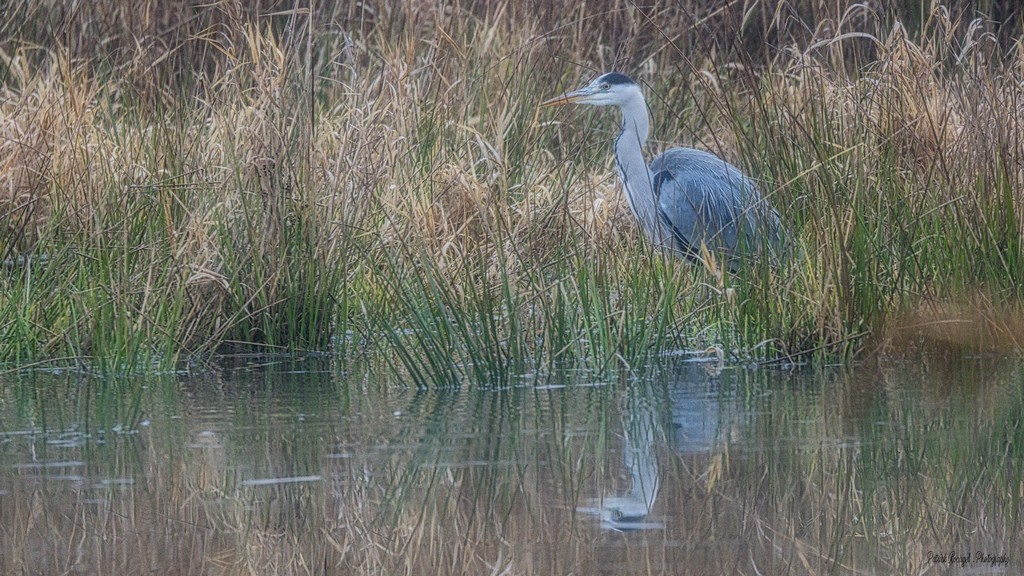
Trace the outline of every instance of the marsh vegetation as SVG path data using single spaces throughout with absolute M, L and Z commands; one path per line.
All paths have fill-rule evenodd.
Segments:
M 848 358 L 866 348 L 931 339 L 961 350 L 1020 351 L 1024 208 L 1024 55 L 1019 8 L 1008 2 L 839 3 L 810 0 L 775 2 L 473 2 L 448 4 L 385 1 L 357 3 L 214 2 L 11 3 L 0 34 L 0 363 L 80 366 L 106 372 L 175 368 L 223 351 L 331 351 L 339 358 L 367 355 L 390 359 L 417 385 L 508 381 L 512 374 L 565 366 L 632 366 L 652 354 L 717 346 L 732 358 L 793 359 L 808 355 Z M 732 276 L 713 263 L 693 267 L 662 258 L 642 242 L 618 188 L 609 156 L 615 121 L 598 111 L 537 111 L 538 102 L 610 68 L 628 72 L 647 88 L 659 150 L 676 143 L 711 150 L 756 176 L 801 250 L 779 267 L 753 266 Z
M 1011 357 L 1024 347 L 1024 50 L 1021 8 L 1013 1 L 894 2 L 630 0 L 255 2 L 40 2 L 6 1 L 0 28 L 0 573 L 373 574 L 938 573 L 959 565 L 957 554 L 988 554 L 967 569 L 1012 571 L 1024 555 L 1021 517 L 1024 371 Z M 728 272 L 712 259 L 694 266 L 657 254 L 642 238 L 620 192 L 611 155 L 613 112 L 537 109 L 538 103 L 613 68 L 643 84 L 656 134 L 648 158 L 674 144 L 710 150 L 757 178 L 796 247 L 787 260 Z M 799 369 L 764 367 L 812 358 Z M 904 363 L 898 354 L 927 348 Z

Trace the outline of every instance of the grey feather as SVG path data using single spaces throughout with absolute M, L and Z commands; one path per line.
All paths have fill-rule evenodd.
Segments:
M 701 244 L 705 244 L 709 250 L 725 254 L 731 268 L 735 269 L 739 262 L 741 255 L 760 251 L 762 247 L 755 245 L 759 237 L 773 249 L 779 242 L 779 216 L 763 199 L 756 183 L 734 166 L 708 152 L 684 148 L 673 148 L 654 159 L 650 168 L 653 178 L 654 194 L 662 222 L 671 230 L 674 250 L 689 258 L 699 257 Z

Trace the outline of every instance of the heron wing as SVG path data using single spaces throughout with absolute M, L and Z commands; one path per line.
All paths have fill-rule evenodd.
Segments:
M 692 245 L 691 240 L 699 240 L 693 237 L 693 226 L 688 223 L 698 221 L 699 216 L 692 206 L 684 206 L 688 209 L 685 214 L 680 214 L 676 211 L 672 211 L 668 204 L 662 204 L 661 199 L 662 189 L 668 197 L 678 194 L 673 189 L 678 186 L 669 170 L 663 170 L 654 174 L 652 182 L 657 202 L 658 217 L 663 226 L 667 229 L 671 236 L 672 247 L 678 251 L 689 260 L 696 261 L 700 258 L 700 247 Z
M 701 244 L 705 244 L 708 248 L 724 250 L 730 254 L 736 250 L 740 229 L 745 223 L 741 221 L 746 197 L 757 192 L 754 183 L 737 169 L 721 159 L 709 153 L 692 149 L 675 148 L 656 158 L 652 164 L 653 182 L 660 219 L 671 233 L 676 249 L 690 258 L 699 257 Z

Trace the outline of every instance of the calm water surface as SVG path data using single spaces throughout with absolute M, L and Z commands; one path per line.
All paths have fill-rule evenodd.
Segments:
M 322 361 L 265 362 L 209 375 L 98 380 L 73 374 L 29 373 L 0 376 L 0 573 L 7 574 L 715 574 L 1019 574 L 1024 564 L 1021 507 L 1024 490 L 1024 366 L 992 359 L 924 360 L 909 365 L 794 371 L 725 367 L 673 357 L 637 376 L 566 373 L 505 388 L 417 391 L 368 371 L 343 372 Z

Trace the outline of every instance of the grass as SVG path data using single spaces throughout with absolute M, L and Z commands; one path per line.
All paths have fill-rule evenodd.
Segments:
M 191 5 L 148 2 L 48 11 L 30 2 L 14 3 L 18 26 L 0 28 L 0 175 L 0 257 L 0 363 L 73 363 L 102 372 L 167 369 L 220 352 L 328 350 L 344 358 L 377 353 L 400 359 L 401 370 L 420 386 L 504 382 L 521 370 L 642 365 L 652 354 L 715 345 L 739 359 L 851 358 L 890 344 L 928 340 L 934 326 L 953 321 L 965 330 L 944 340 L 960 348 L 1020 352 L 1024 226 L 1020 12 L 999 3 L 928 8 L 907 1 L 876 12 L 860 5 L 838 13 L 831 2 L 804 0 L 744 12 L 734 4 L 709 9 L 699 2 L 636 4 L 612 0 L 598 5 L 471 3 L 442 10 L 421 3 L 317 4 L 313 11 L 277 3 Z M 675 142 L 712 150 L 754 174 L 780 213 L 797 249 L 781 267 L 754 266 L 734 276 L 665 259 L 643 244 L 618 188 L 610 158 L 615 119 L 600 111 L 538 112 L 538 101 L 611 67 L 630 73 L 645 85 L 654 118 L 655 152 Z

